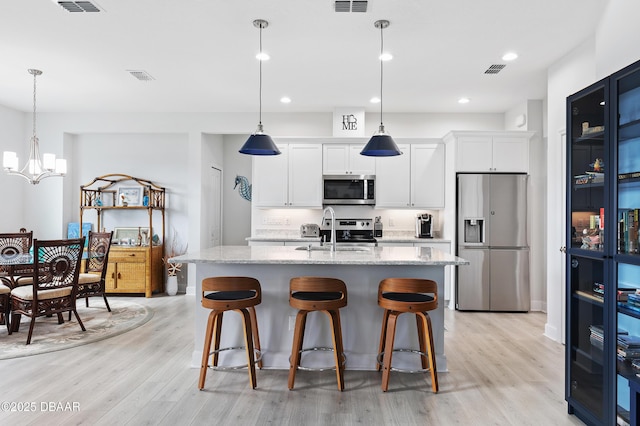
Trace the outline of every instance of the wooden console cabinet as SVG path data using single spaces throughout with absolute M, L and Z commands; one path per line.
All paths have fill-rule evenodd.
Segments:
M 151 297 L 153 292 L 163 292 L 163 276 L 162 253 L 162 246 L 156 246 L 151 248 L 147 247 L 122 247 L 112 246 L 110 250 L 108 267 L 106 277 L 106 291 L 109 293 L 139 293 L 144 292 L 146 297 Z

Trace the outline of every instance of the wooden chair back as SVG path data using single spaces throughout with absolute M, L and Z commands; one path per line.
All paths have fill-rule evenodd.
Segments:
M 298 309 L 307 310 L 334 310 L 347 306 L 347 290 L 346 285 L 342 280 L 335 278 L 307 276 L 295 277 L 290 280 L 290 289 L 289 298 L 290 306 Z M 313 300 L 313 294 L 308 298 L 298 298 L 294 297 L 294 293 L 326 293 L 337 293 L 339 297 L 328 300 L 323 300 L 319 299 Z
M 230 310 L 241 309 L 257 305 L 261 303 L 261 289 L 260 282 L 256 279 L 251 277 L 231 276 L 219 276 L 215 277 L 209 277 L 202 280 L 202 305 L 204 308 L 218 310 Z M 207 294 L 213 292 L 241 292 L 243 291 L 251 291 L 254 293 L 252 297 L 234 300 L 214 300 L 205 298 Z
M 106 266 L 108 263 L 108 259 L 113 231 L 100 233 L 98 232 L 89 231 L 88 236 L 88 242 L 87 257 L 84 270 L 85 273 L 101 273 L 102 278 L 103 280 L 106 273 Z
M 34 239 L 34 252 L 33 293 L 34 301 L 37 302 L 37 295 L 39 291 L 57 289 L 65 287 L 73 287 L 71 296 L 74 300 L 77 289 L 78 278 L 80 271 L 82 254 L 84 247 L 84 237 L 78 239 L 58 240 L 42 240 Z
M 379 283 L 378 302 L 379 306 L 392 311 L 407 312 L 411 311 L 416 312 L 425 312 L 436 309 L 438 305 L 437 283 L 433 280 L 413 278 L 386 278 Z M 431 300 L 423 301 L 410 301 L 412 302 L 393 300 L 382 296 L 386 293 L 398 293 L 422 295 L 426 295 L 430 296 Z

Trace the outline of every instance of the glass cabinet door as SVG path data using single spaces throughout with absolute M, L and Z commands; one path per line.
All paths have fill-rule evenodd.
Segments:
M 604 251 L 605 177 L 605 170 L 607 166 L 608 156 L 605 150 L 605 122 L 607 118 L 605 111 L 605 83 L 592 86 L 584 93 L 580 93 L 569 99 L 568 109 L 570 128 L 568 129 L 570 138 L 568 170 L 571 172 L 568 191 L 570 218 L 571 227 L 569 237 L 570 243 L 567 247 L 598 251 Z
M 568 383 L 567 394 L 573 401 L 591 412 L 592 416 L 602 422 L 604 418 L 605 408 L 605 383 L 604 350 L 606 331 L 604 308 L 605 269 L 603 260 L 584 257 L 570 256 L 570 295 L 568 311 L 570 318 L 571 329 L 569 334 L 567 367 Z
M 640 212 L 640 69 L 616 81 L 617 99 L 617 114 L 618 122 L 616 130 L 617 190 L 617 203 L 618 237 L 617 252 L 622 254 L 639 255 L 638 217 Z
M 618 423 L 624 421 L 630 424 L 637 424 L 637 415 L 632 408 L 632 402 L 637 400 L 640 387 L 640 313 L 640 263 L 638 225 L 640 206 L 640 70 L 623 70 L 613 77 L 611 90 L 617 101 L 614 106 L 613 117 L 616 121 L 614 137 L 614 160 L 616 164 L 615 186 L 616 230 L 615 260 L 616 270 L 617 341 L 616 346 L 617 361 L 616 400 Z

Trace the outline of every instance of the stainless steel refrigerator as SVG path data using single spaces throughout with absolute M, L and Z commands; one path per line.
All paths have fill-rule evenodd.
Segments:
M 460 310 L 485 311 L 530 311 L 529 252 L 527 233 L 527 174 L 458 174 L 457 182 L 457 255 L 470 261 L 469 265 L 458 265 L 456 283 L 456 307 Z

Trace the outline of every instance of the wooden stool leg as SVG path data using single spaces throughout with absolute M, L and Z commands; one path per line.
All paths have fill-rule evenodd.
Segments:
M 254 357 L 253 335 L 252 331 L 251 322 L 251 318 L 249 312 L 245 309 L 236 310 L 241 313 L 243 317 L 244 333 L 247 358 L 247 364 L 249 371 L 250 384 L 254 390 L 257 386 L 256 379 L 256 375 Z
M 342 355 L 344 351 L 342 338 L 340 317 L 339 310 L 335 310 L 323 311 L 330 317 L 332 328 L 332 335 L 334 350 L 334 357 L 336 368 L 336 374 L 338 389 L 343 392 L 344 388 L 344 368 L 342 362 Z
M 390 375 L 392 359 L 395 335 L 397 319 L 400 314 L 399 312 L 390 312 L 387 325 L 383 363 L 382 389 L 385 393 L 388 389 L 389 377 Z
M 385 309 L 383 315 L 381 331 L 380 336 L 380 340 L 378 354 L 382 353 L 384 351 L 385 345 L 386 332 L 388 321 L 390 311 L 389 311 Z M 376 371 L 380 371 L 381 369 L 381 365 L 377 362 L 377 358 L 376 361 Z
M 201 365 L 198 388 L 201 390 L 204 388 L 209 358 L 209 354 L 211 346 L 211 343 L 214 325 L 216 317 L 216 311 L 211 311 L 208 317 L 207 327 L 205 333 L 205 339 L 202 356 Z
M 417 325 L 417 331 L 419 343 L 419 351 L 428 354 L 426 342 L 425 327 L 420 315 L 418 313 L 415 317 Z M 426 357 L 420 355 L 421 364 L 423 370 L 429 368 L 429 363 Z
M 261 348 L 259 336 L 257 318 L 254 306 L 246 309 L 250 312 L 249 313 L 251 320 L 251 325 L 253 334 L 254 348 L 260 352 Z M 263 366 L 262 358 L 258 362 L 258 366 L 261 370 Z
M 300 310 L 297 314 L 293 339 L 290 363 L 290 368 L 288 380 L 288 384 L 289 390 L 292 390 L 294 386 L 296 372 L 300 362 L 300 352 L 302 348 L 307 311 Z
M 428 336 L 428 342 L 427 351 L 430 364 L 430 370 L 432 382 L 432 390 L 437 394 L 439 387 L 437 376 L 437 369 L 436 365 L 435 352 L 432 329 L 431 320 L 429 315 L 425 313 L 416 314 L 423 319 L 424 323 L 424 327 Z
M 217 366 L 218 365 L 220 342 L 222 326 L 224 311 L 218 311 L 215 320 L 214 327 L 215 331 L 213 343 L 214 347 L 214 352 L 212 356 L 212 366 Z

